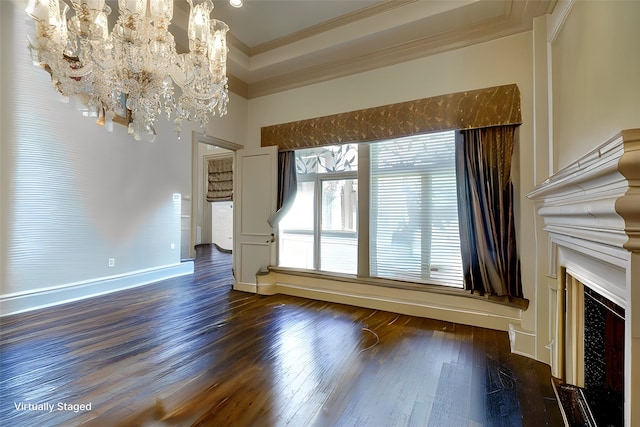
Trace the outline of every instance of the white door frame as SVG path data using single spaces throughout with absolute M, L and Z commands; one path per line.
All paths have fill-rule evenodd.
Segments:
M 243 145 L 231 142 L 223 139 L 210 136 L 194 131 L 192 133 L 192 158 L 191 167 L 192 171 L 191 194 L 191 222 L 189 254 L 191 258 L 195 258 L 195 247 L 197 240 L 197 227 L 198 221 L 202 222 L 204 218 L 197 218 L 200 211 L 198 208 L 206 196 L 202 194 L 201 188 L 204 177 L 204 171 L 200 171 L 201 161 L 199 147 L 200 143 L 211 145 L 226 149 L 234 152 L 244 148 Z
M 200 184 L 202 185 L 204 199 L 205 201 L 208 188 L 208 162 L 211 160 L 229 158 L 233 159 L 235 155 L 234 152 L 226 151 L 226 152 L 202 155 L 202 163 L 203 173 L 201 174 L 201 180 Z M 211 202 L 203 202 L 202 217 L 202 240 L 205 241 L 207 240 L 203 237 L 207 235 L 212 239 L 212 211 Z M 211 240 L 212 244 L 213 240 Z

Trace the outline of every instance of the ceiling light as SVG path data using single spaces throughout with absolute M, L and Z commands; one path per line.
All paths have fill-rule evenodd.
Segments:
M 226 71 L 227 46 L 226 42 L 227 24 L 209 17 L 214 6 L 211 0 L 194 5 L 192 0 L 186 0 L 190 6 L 188 26 L 189 52 L 177 55 L 174 38 L 168 29 L 173 16 L 173 0 L 118 0 L 119 18 L 110 34 L 106 20 L 112 9 L 102 0 L 69 0 L 75 15 L 68 19 L 69 5 L 63 0 L 30 0 L 26 11 L 34 19 L 36 28 L 36 41 L 29 44 L 34 62 L 50 73 L 54 85 L 64 96 L 78 96 L 100 117 L 99 122 L 125 118 L 129 131 L 138 140 L 144 133 L 153 141 L 157 118 L 164 111 L 168 117 L 173 117 L 179 134 L 183 120 L 198 121 L 205 131 L 209 118 L 217 113 L 221 116 L 227 112 L 228 90 Z
M 230 5 L 236 8 L 238 8 L 242 7 L 243 3 L 243 1 L 241 0 L 230 0 Z

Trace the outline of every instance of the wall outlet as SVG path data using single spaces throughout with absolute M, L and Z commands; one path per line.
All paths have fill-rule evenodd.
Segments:
M 175 249 L 175 243 L 171 243 L 170 245 L 170 249 L 173 250 Z
M 108 267 L 115 267 L 115 259 L 113 258 L 109 258 L 108 261 Z

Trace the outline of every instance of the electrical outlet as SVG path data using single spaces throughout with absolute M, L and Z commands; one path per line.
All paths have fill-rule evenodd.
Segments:
M 115 259 L 113 258 L 109 258 L 108 261 L 108 266 L 111 267 L 115 267 Z
M 175 249 L 175 243 L 171 243 L 170 245 L 170 249 L 173 250 Z

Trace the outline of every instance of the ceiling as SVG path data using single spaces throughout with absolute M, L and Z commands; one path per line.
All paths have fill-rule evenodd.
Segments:
M 230 27 L 228 65 L 230 89 L 245 98 L 252 98 L 398 63 L 533 29 L 533 18 L 552 12 L 557 0 L 287 0 L 245 0 L 241 8 L 232 8 L 226 0 L 214 0 L 215 7 L 211 16 L 227 23 Z M 174 17 L 172 27 L 179 48 L 187 47 L 186 30 L 189 6 L 186 0 L 175 0 Z

